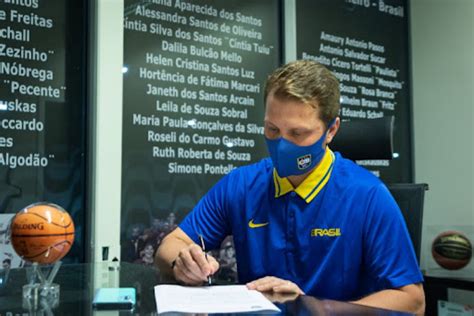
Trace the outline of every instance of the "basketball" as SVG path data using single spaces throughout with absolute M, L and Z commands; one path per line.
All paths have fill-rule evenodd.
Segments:
M 435 261 L 442 267 L 449 270 L 457 270 L 466 266 L 470 261 L 472 254 L 472 246 L 470 241 L 463 233 L 455 231 L 447 231 L 438 235 L 433 242 L 432 247 L 432 255 Z
M 28 206 L 20 211 L 12 218 L 11 227 L 11 239 L 12 245 L 17 254 L 25 260 L 42 264 L 51 264 L 63 258 L 69 251 L 73 243 L 75 230 L 73 221 L 68 213 L 58 205 L 47 203 L 38 203 Z

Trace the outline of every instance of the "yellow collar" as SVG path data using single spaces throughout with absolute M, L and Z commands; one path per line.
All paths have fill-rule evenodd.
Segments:
M 296 189 L 293 186 L 287 178 L 281 178 L 277 173 L 276 169 L 273 170 L 273 175 L 275 186 L 275 199 L 292 191 L 296 192 L 300 197 L 306 201 L 306 203 L 310 203 L 317 195 L 327 183 L 331 175 L 335 158 L 334 154 L 328 147 L 319 166 L 316 167 Z

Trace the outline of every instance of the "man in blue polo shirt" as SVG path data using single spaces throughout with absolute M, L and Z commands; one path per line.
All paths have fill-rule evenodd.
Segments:
M 265 110 L 264 131 L 270 157 L 254 164 L 236 169 L 219 181 L 202 199 L 177 228 L 164 239 L 157 254 L 157 262 L 161 270 L 184 284 L 199 285 L 219 269 L 219 264 L 210 256 L 206 258 L 200 246 L 202 237 L 207 249 L 217 248 L 227 235 L 233 235 L 237 259 L 239 282 L 255 290 L 303 294 L 338 300 L 349 300 L 359 304 L 419 313 L 424 311 L 424 293 L 421 283 L 423 279 L 400 210 L 383 183 L 369 172 L 330 150 L 328 146 L 336 134 L 340 125 L 339 114 L 339 84 L 333 74 L 322 65 L 309 61 L 296 61 L 279 68 L 268 78 L 265 89 Z

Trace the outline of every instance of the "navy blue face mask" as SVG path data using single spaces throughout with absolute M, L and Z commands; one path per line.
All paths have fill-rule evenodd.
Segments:
M 330 124 L 327 131 L 314 144 L 307 146 L 299 146 L 281 137 L 273 140 L 265 137 L 270 156 L 279 176 L 282 177 L 287 177 L 293 175 L 301 175 L 307 172 L 316 166 L 322 159 L 324 157 L 325 149 L 323 145 L 325 138 L 330 127 L 334 124 L 335 120 L 333 120 Z

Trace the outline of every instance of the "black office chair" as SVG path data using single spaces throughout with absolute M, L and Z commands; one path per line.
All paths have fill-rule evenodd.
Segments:
M 393 139 L 394 119 L 393 115 L 377 119 L 350 121 L 341 122 L 341 126 L 336 136 L 331 143 L 330 148 L 341 153 L 346 158 L 353 160 L 378 159 L 393 159 Z
M 393 139 L 394 117 L 392 116 L 376 119 L 352 121 L 346 121 L 341 124 L 341 128 L 331 144 L 331 149 L 339 152 L 346 158 L 353 160 L 378 159 L 393 159 Z M 422 223 L 423 215 L 424 197 L 425 191 L 429 189 L 427 184 L 402 183 L 396 184 L 386 184 L 400 208 L 404 217 L 415 251 L 419 263 L 420 262 Z
M 387 186 L 400 208 L 405 219 L 418 261 L 419 263 L 420 261 L 422 226 L 424 201 L 424 193 L 429 189 L 427 184 L 423 183 L 419 184 L 411 183 L 400 183 L 398 184 L 388 184 Z

